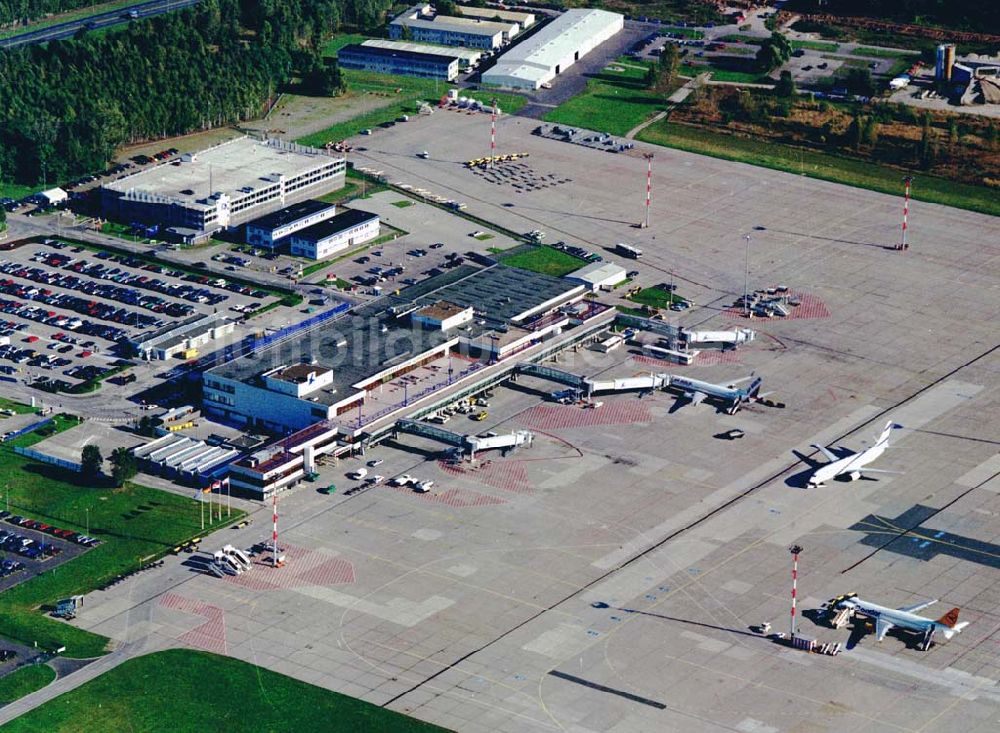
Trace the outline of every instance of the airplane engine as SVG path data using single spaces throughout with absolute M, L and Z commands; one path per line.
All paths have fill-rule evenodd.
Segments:
M 858 471 L 854 471 L 849 474 L 849 478 L 851 482 L 856 481 L 860 479 L 862 475 L 862 473 Z

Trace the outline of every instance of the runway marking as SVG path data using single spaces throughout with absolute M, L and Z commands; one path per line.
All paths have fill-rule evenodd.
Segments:
M 726 364 L 743 364 L 738 351 L 702 350 L 697 356 L 691 365 L 673 363 L 663 359 L 641 355 L 631 357 L 632 361 L 645 365 L 652 365 L 661 368 L 667 367 L 671 369 L 684 368 L 688 366 L 708 366 Z
M 942 670 L 930 669 L 916 662 L 863 647 L 857 646 L 852 649 L 844 652 L 845 658 L 858 661 L 866 665 L 898 673 L 911 678 L 946 688 L 951 694 L 973 700 L 980 696 L 986 697 L 995 703 L 1000 703 L 1000 692 L 995 681 L 988 678 L 975 676 L 969 673 L 948 667 Z
M 417 493 L 408 487 L 389 487 L 398 493 L 410 495 L 420 500 L 443 504 L 455 508 L 463 508 L 502 505 L 507 503 L 506 500 L 486 494 L 462 489 L 452 488 L 442 492 L 430 492 L 422 494 Z
M 206 619 L 204 623 L 178 636 L 177 640 L 197 648 L 221 654 L 228 654 L 226 639 L 224 612 L 220 607 L 189 599 L 179 595 L 167 592 L 160 599 L 159 605 L 189 614 L 200 616 Z
M 789 296 L 799 298 L 800 306 L 788 307 L 789 315 L 784 317 L 777 317 L 773 319 L 761 319 L 766 320 L 777 321 L 803 319 L 817 319 L 828 318 L 831 314 L 824 301 L 814 295 L 806 293 L 789 292 Z M 729 307 L 723 311 L 727 317 L 745 320 L 743 307 Z
M 518 417 L 518 421 L 527 427 L 545 430 L 592 427 L 648 422 L 652 422 L 652 416 L 646 403 L 634 400 L 607 402 L 597 409 L 586 409 L 574 406 L 566 406 L 540 405 L 527 410 Z
M 666 705 L 657 701 L 627 692 L 615 689 L 555 670 L 552 670 L 547 673 L 551 676 L 591 688 L 592 689 L 611 694 L 636 702 L 659 709 L 666 709 Z
M 332 557 L 327 553 L 290 545 L 284 545 L 284 553 L 286 557 L 286 567 L 277 570 L 271 565 L 270 556 L 258 556 L 252 560 L 253 565 L 251 570 L 237 576 L 225 575 L 224 580 L 228 583 L 256 591 L 266 591 L 293 588 L 310 585 L 333 585 L 355 583 L 355 575 L 353 563 L 342 558 Z
M 455 465 L 439 460 L 439 468 L 444 472 L 456 477 L 467 477 L 480 481 L 488 486 L 515 493 L 529 493 L 533 491 L 533 485 L 528 481 L 526 469 L 521 461 L 498 461 L 486 460 L 478 465 L 464 464 Z

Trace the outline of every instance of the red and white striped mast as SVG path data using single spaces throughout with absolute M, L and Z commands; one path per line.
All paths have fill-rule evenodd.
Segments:
M 797 591 L 797 570 L 798 558 L 803 548 L 796 544 L 788 549 L 792 553 L 793 559 L 791 600 L 790 631 L 790 639 L 794 641 L 796 634 L 796 613 Z
M 273 522 L 272 541 L 273 563 L 274 567 L 278 567 L 279 560 L 278 547 L 278 531 L 277 524 L 278 520 L 277 505 L 277 494 L 275 491 L 272 495 L 273 505 Z
M 647 180 L 646 191 L 645 214 L 644 222 L 642 228 L 649 228 L 651 197 L 651 166 L 653 157 L 654 157 L 652 153 L 647 153 L 643 156 L 647 161 Z
M 491 145 L 490 152 L 489 167 L 494 167 L 495 155 L 495 138 L 496 130 L 497 108 L 497 99 L 493 97 L 491 104 L 492 104 L 491 125 Z
M 910 198 L 911 186 L 913 179 L 910 175 L 903 179 L 905 186 L 904 205 L 902 225 L 902 232 L 901 243 L 897 249 L 904 251 L 908 249 L 908 243 L 907 239 L 908 229 L 908 214 Z

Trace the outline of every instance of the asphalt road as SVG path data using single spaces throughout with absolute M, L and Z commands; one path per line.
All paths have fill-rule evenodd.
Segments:
M 0 47 L 9 48 L 68 38 L 73 36 L 82 29 L 94 30 L 113 26 L 130 20 L 128 13 L 134 10 L 141 19 L 196 5 L 200 0 L 150 0 L 140 3 L 67 22 L 38 29 L 0 40 Z

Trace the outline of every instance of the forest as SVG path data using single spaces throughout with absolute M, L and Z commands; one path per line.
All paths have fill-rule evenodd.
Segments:
M 1000 33 L 1000 3 L 981 0 L 793 0 L 786 5 L 787 10 L 835 15 L 867 17 L 905 23 L 935 25 L 950 28 L 996 34 Z
M 4 51 L 0 60 L 0 180 L 32 185 L 56 182 L 103 167 L 121 143 L 187 133 L 258 116 L 275 94 L 295 76 L 304 92 L 335 94 L 340 85 L 338 70 L 323 63 L 320 53 L 323 40 L 343 25 L 368 29 L 380 25 L 391 0 L 206 0 L 193 8 L 126 25 L 105 34 L 83 34 L 73 39 Z

